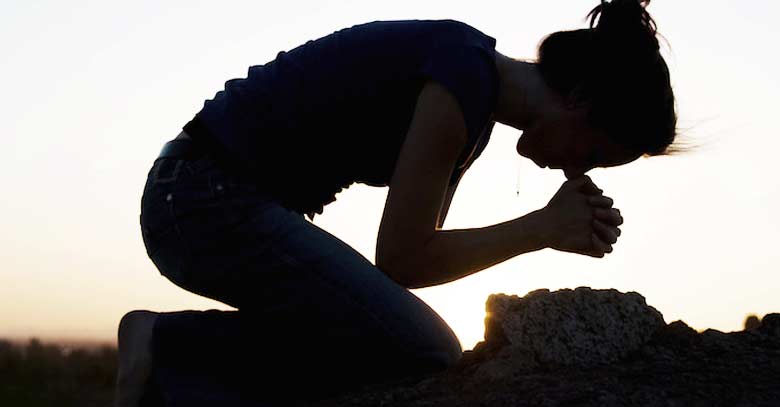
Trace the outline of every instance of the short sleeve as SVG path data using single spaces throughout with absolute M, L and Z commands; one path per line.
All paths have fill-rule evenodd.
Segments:
M 422 66 L 422 75 L 438 82 L 447 88 L 457 100 L 462 110 L 467 131 L 468 143 L 462 159 L 472 151 L 489 120 L 491 114 L 495 109 L 498 90 L 498 75 L 495 64 L 495 39 L 464 23 L 452 20 L 452 23 L 443 25 L 443 29 L 437 33 L 432 51 Z
M 496 121 L 490 121 L 483 131 L 483 133 L 477 141 L 476 145 L 471 149 L 467 148 L 463 155 L 470 154 L 465 158 L 461 158 L 462 163 L 454 168 L 450 178 L 449 187 L 457 187 L 462 177 L 471 166 L 476 159 L 481 155 L 487 145 Z

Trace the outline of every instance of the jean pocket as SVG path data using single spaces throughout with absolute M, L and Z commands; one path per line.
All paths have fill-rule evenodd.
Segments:
M 142 195 L 141 202 L 140 224 L 144 236 L 152 236 L 161 235 L 168 232 L 173 226 L 175 222 L 172 209 L 172 195 L 170 185 L 158 185 L 154 184 L 153 179 L 149 178 Z
M 148 256 L 161 274 L 179 286 L 183 286 L 182 276 L 183 262 L 189 255 L 188 251 L 178 227 L 174 223 L 169 228 L 149 233 L 144 231 L 143 238 Z
M 192 220 L 196 219 L 207 224 L 213 222 L 232 224 L 239 222 L 246 218 L 248 210 L 258 210 L 263 206 L 271 203 L 274 198 L 259 185 L 245 178 L 226 172 L 217 166 L 210 160 L 199 160 L 188 164 L 188 170 L 194 171 L 186 176 L 182 177 L 172 190 L 172 210 L 177 220 Z

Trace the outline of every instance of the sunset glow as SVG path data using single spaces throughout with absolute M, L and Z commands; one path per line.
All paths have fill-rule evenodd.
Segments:
M 584 15 L 598 3 L 569 0 L 479 3 L 419 2 L 403 1 L 379 4 L 344 1 L 283 2 L 270 8 L 263 2 L 151 2 L 15 2 L 7 4 L 0 20 L 0 70 L 3 80 L 0 163 L 5 196 L 0 201 L 0 337 L 91 338 L 114 340 L 119 319 L 128 310 L 232 309 L 225 305 L 181 290 L 159 274 L 145 252 L 139 224 L 140 200 L 147 174 L 160 149 L 230 78 L 245 77 L 249 66 L 268 62 L 278 53 L 345 27 L 374 20 L 450 18 L 463 21 L 497 39 L 496 50 L 517 59 L 533 59 L 538 42 L 549 32 L 585 27 Z M 773 111 L 780 88 L 776 76 L 780 69 L 774 42 L 780 36 L 775 20 L 780 8 L 777 2 L 689 1 L 654 0 L 648 9 L 671 48 L 662 43 L 677 99 L 681 137 L 700 147 L 695 152 L 672 157 L 644 158 L 623 167 L 593 170 L 589 174 L 626 218 L 614 252 L 601 260 L 548 250 L 522 255 L 454 283 L 412 291 L 447 320 L 467 350 L 482 339 L 485 300 L 490 293 L 524 294 L 535 289 L 587 286 L 639 292 L 671 322 L 680 318 L 696 329 L 740 330 L 746 315 L 780 311 L 777 234 L 780 229 L 780 191 L 774 154 L 780 147 L 780 126 Z M 461 181 L 443 229 L 475 228 L 503 222 L 544 206 L 565 179 L 561 171 L 543 170 L 514 151 L 520 132 L 497 123 L 488 146 Z M 345 241 L 373 262 L 377 232 L 388 189 L 352 184 L 312 222 Z

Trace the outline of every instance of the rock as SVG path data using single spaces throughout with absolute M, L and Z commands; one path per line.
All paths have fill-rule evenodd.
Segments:
M 746 319 L 744 323 L 744 330 L 748 331 L 749 330 L 756 329 L 760 326 L 761 322 L 757 316 L 755 315 L 749 315 Z
M 574 290 L 567 289 L 551 292 L 546 289 L 532 291 L 523 297 L 495 294 L 489 296 L 486 306 L 487 310 L 485 338 L 487 342 L 496 341 L 507 343 L 498 356 L 516 367 L 526 365 L 530 368 L 541 366 L 551 368 L 563 366 L 587 366 L 611 363 L 640 348 L 665 323 L 660 312 L 646 304 L 645 298 L 635 292 L 623 293 L 613 289 L 605 290 L 594 290 L 587 287 L 580 287 Z
M 680 348 L 689 346 L 701 340 L 699 333 L 684 322 L 680 320 L 668 324 L 664 329 L 657 331 L 653 338 L 657 344 L 661 344 L 669 348 Z
M 764 334 L 776 337 L 780 337 L 780 313 L 771 313 L 766 315 L 762 318 L 759 330 Z

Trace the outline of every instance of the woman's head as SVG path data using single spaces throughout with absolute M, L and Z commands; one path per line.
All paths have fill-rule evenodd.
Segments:
M 536 164 L 584 172 L 591 168 L 619 165 L 632 161 L 639 157 L 667 154 L 673 151 L 670 147 L 676 135 L 676 122 L 675 101 L 667 65 L 661 56 L 655 22 L 644 8 L 650 0 L 613 0 L 609 2 L 603 1 L 588 14 L 591 28 L 557 32 L 546 37 L 539 46 L 536 66 L 546 86 L 559 97 L 561 102 L 545 112 L 544 116 L 524 132 L 524 139 L 518 145 L 518 150 L 525 149 L 528 156 L 543 156 L 545 162 Z

